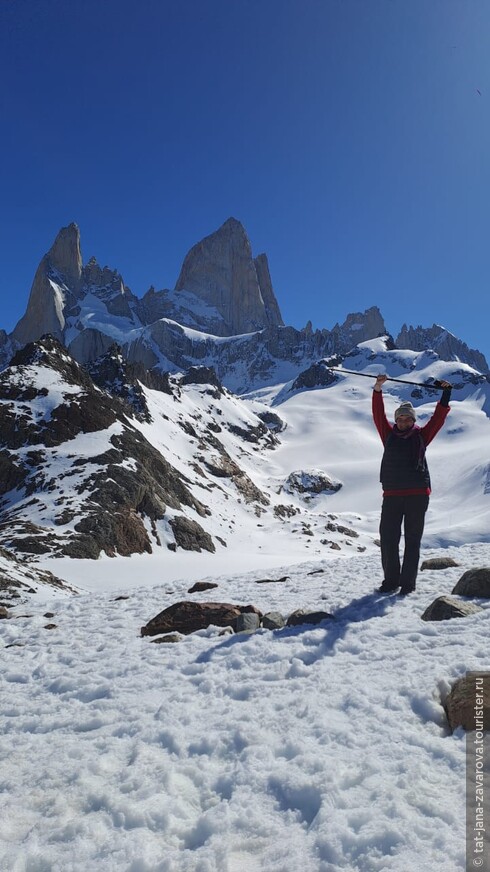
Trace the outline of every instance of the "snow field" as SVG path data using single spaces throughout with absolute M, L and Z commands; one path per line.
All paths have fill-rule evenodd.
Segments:
M 419 617 L 434 597 L 449 592 L 467 567 L 489 564 L 490 544 L 450 549 L 461 565 L 443 572 L 421 572 L 417 593 L 405 599 L 375 596 L 372 592 L 380 577 L 379 555 L 364 555 L 259 571 L 208 577 L 220 586 L 206 593 L 187 595 L 188 578 L 133 589 L 127 599 L 115 600 L 114 579 L 131 560 L 107 560 L 107 587 L 78 597 L 34 598 L 13 619 L 1 622 L 2 655 L 2 742 L 0 844 L 1 868 L 21 872 L 234 872 L 238 870 L 332 872 L 415 872 L 426 866 L 459 872 L 464 866 L 465 737 L 461 730 L 449 736 L 441 700 L 454 680 L 471 668 L 488 668 L 488 610 L 466 619 L 424 624 Z M 171 603 L 187 598 L 256 604 L 262 610 L 322 609 L 336 614 L 335 621 L 251 635 L 221 636 L 215 627 L 192 635 L 177 644 L 156 645 L 138 635 L 142 624 Z M 290 575 L 285 583 L 256 585 L 256 579 Z

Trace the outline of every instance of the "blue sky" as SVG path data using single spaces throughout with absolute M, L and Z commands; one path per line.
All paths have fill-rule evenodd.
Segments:
M 9 331 L 24 312 L 36 266 L 61 227 L 74 220 L 81 229 L 84 262 L 91 256 L 118 270 L 138 297 L 150 287 L 173 287 L 188 248 L 232 215 L 243 222 L 255 253 L 267 252 L 276 295 L 286 324 L 329 328 L 352 312 L 379 305 L 389 330 L 396 334 L 403 323 L 428 326 L 438 322 L 490 358 L 490 245 L 490 4 L 483 0 L 137 0 L 1 0 L 0 5 L 1 139 L 0 227 L 2 246 L 0 326 Z

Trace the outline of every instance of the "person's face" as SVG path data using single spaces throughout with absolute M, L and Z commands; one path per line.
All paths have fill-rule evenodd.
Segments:
M 399 415 L 396 421 L 396 425 L 400 431 L 404 432 L 408 430 L 412 427 L 414 423 L 413 418 L 409 415 Z

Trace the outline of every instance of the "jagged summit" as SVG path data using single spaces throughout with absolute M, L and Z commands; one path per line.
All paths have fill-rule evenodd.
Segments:
M 80 233 L 78 227 L 74 222 L 61 229 L 49 251 L 43 257 L 36 272 L 25 313 L 14 329 L 11 339 L 19 346 L 34 341 L 44 334 L 51 334 L 60 340 L 64 340 L 65 316 L 65 309 L 73 304 L 79 289 L 82 272 L 82 259 L 80 247 Z
M 453 360 L 460 360 L 482 372 L 488 372 L 487 361 L 482 353 L 474 349 L 470 349 L 466 343 L 456 337 L 442 326 L 434 324 L 429 328 L 424 328 L 420 325 L 415 327 L 404 324 L 396 340 L 397 347 L 401 349 L 409 349 L 414 351 L 435 350 L 442 359 Z
M 187 254 L 175 287 L 176 292 L 189 291 L 208 305 L 215 307 L 224 320 L 221 335 L 234 335 L 252 332 L 270 326 L 282 326 L 283 322 L 273 290 L 266 255 L 262 254 L 254 260 L 249 239 L 241 222 L 231 216 L 219 229 L 196 244 Z
M 74 223 L 62 228 L 36 271 L 26 311 L 10 335 L 0 330 L 0 369 L 5 366 L 18 349 L 48 333 L 61 341 L 79 363 L 88 364 L 106 352 L 115 341 L 120 345 L 125 358 L 156 372 L 178 372 L 195 365 L 214 367 L 222 383 L 238 393 L 296 378 L 299 373 L 322 358 L 335 354 L 346 354 L 361 343 L 387 333 L 383 318 L 377 306 L 348 315 L 344 323 L 329 329 L 313 330 L 310 321 L 303 330 L 284 325 L 274 292 L 266 253 L 253 257 L 250 241 L 241 222 L 230 216 L 220 228 L 193 246 L 185 258 L 174 290 L 152 288 L 141 298 L 135 297 L 117 270 L 99 264 L 93 256 L 83 267 L 78 226 Z M 404 325 L 395 344 L 413 350 L 433 350 L 443 359 L 466 363 L 481 372 L 488 372 L 488 365 L 483 355 L 452 335 L 442 327 L 415 328 Z
M 76 223 L 72 222 L 68 226 L 61 229 L 46 257 L 52 270 L 58 272 L 60 276 L 64 278 L 68 286 L 76 287 L 80 281 L 82 273 L 82 258 L 80 244 L 80 232 Z

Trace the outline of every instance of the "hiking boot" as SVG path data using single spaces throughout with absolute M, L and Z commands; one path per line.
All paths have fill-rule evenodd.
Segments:
M 394 584 L 384 581 L 381 585 L 377 590 L 378 593 L 385 594 L 393 593 L 397 590 L 400 585 L 399 584 Z
M 405 596 L 415 591 L 415 586 L 402 586 L 399 592 L 399 596 Z

